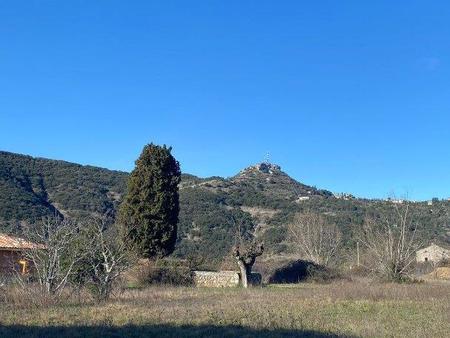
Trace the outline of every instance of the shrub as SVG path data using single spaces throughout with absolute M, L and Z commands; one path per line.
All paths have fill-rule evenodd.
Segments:
M 268 275 L 266 279 L 268 283 L 296 283 L 308 281 L 309 282 L 328 282 L 339 277 L 339 275 L 336 270 L 330 269 L 305 260 L 297 260 L 293 261 L 290 261 L 282 265 L 275 269 Z
M 179 260 L 159 259 L 161 260 L 152 261 L 147 265 L 142 276 L 142 284 L 154 284 L 163 285 L 184 286 L 188 286 L 193 284 L 193 275 L 191 270 L 186 262 Z
M 436 266 L 439 267 L 450 267 L 450 258 L 446 258 L 448 259 L 444 259 L 439 262 L 438 262 Z
M 345 271 L 345 275 L 350 278 L 355 277 L 369 277 L 371 274 L 371 270 L 366 267 L 362 265 L 358 266 L 356 265 Z

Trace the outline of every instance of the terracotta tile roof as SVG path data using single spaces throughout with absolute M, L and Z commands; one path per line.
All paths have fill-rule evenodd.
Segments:
M 10 250 L 31 249 L 35 249 L 44 248 L 44 246 L 40 244 L 33 243 L 17 237 L 15 237 L 0 233 L 0 250 Z

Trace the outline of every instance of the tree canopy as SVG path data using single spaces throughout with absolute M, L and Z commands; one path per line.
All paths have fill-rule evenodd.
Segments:
M 171 253 L 174 249 L 177 236 L 177 227 L 179 211 L 179 199 L 178 186 L 181 174 L 179 164 L 172 155 L 170 147 L 149 144 L 145 146 L 140 156 L 136 161 L 136 165 L 129 178 L 127 192 L 119 212 L 119 222 L 127 233 L 130 246 L 134 248 L 140 256 L 147 258 L 162 257 Z

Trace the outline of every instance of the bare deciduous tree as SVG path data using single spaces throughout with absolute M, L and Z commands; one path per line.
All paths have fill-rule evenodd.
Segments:
M 296 214 L 293 221 L 288 226 L 288 239 L 293 245 L 295 252 L 303 258 L 319 265 L 329 266 L 337 256 L 341 243 L 341 232 L 335 224 L 329 223 L 321 215 L 310 212 L 300 214 Z
M 368 254 L 372 259 L 370 269 L 385 278 L 396 281 L 400 281 L 409 277 L 415 260 L 416 251 L 420 248 L 422 244 L 417 235 L 417 227 L 413 225 L 412 220 L 409 203 L 406 202 L 401 205 L 395 205 L 393 215 L 377 220 L 370 218 L 366 219 L 361 232 L 360 239 Z
M 113 222 L 112 218 L 105 214 L 104 216 L 91 219 L 84 229 L 85 238 L 84 243 L 85 256 L 83 269 L 87 280 L 86 281 L 91 287 L 97 299 L 101 300 L 105 300 L 110 297 L 114 283 L 125 270 L 129 268 L 131 260 L 131 253 L 126 250 L 125 243 L 119 234 L 117 226 Z
M 68 220 L 64 220 L 57 216 L 53 217 L 48 217 L 35 224 L 24 226 L 24 233 L 27 240 L 39 244 L 34 247 L 24 252 L 24 257 L 28 260 L 32 262 L 32 268 L 38 282 L 45 293 L 53 295 L 61 293 L 67 283 L 76 263 L 82 258 L 82 253 L 71 249 L 77 239 L 77 234 L 79 231 L 79 225 L 75 222 Z

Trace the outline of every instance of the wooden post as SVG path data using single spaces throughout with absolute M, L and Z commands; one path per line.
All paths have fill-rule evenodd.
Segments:
M 359 241 L 357 241 L 357 265 L 359 268 L 360 264 L 360 258 L 359 245 Z

